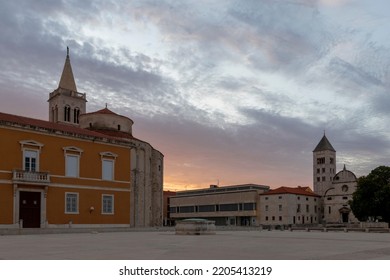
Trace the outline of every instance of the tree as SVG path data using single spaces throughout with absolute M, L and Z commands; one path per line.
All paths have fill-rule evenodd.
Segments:
M 381 218 L 384 222 L 390 222 L 390 167 L 384 166 L 379 166 L 370 172 L 367 176 L 363 176 L 358 179 L 357 188 L 353 195 L 353 199 L 350 204 L 352 210 L 357 219 L 361 221 L 366 221 L 370 217 L 377 219 Z

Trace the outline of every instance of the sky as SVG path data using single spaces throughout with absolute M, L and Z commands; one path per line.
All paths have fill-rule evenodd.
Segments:
M 358 176 L 366 175 L 378 165 L 389 165 L 390 153 L 390 31 L 390 0 L 357 1 L 348 0 L 270 0 L 170 1 L 166 0 L 134 1 L 120 0 L 74 1 L 18 1 L 0 0 L 0 111 L 13 114 L 48 120 L 48 97 L 50 92 L 57 88 L 66 56 L 66 46 L 70 47 L 70 57 L 78 91 L 87 93 L 87 112 L 103 109 L 106 103 L 112 111 L 126 116 L 134 120 L 133 135 L 149 143 L 164 154 L 164 190 L 181 190 L 207 188 L 210 184 L 228 185 L 250 183 L 268 185 L 272 188 L 283 186 L 313 186 L 312 151 L 325 133 L 337 152 L 337 169 L 341 170 L 344 165 Z

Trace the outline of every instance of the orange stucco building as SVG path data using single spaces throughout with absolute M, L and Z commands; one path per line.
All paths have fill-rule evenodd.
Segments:
M 162 193 L 163 155 L 148 143 L 133 137 L 132 132 L 133 121 L 127 117 L 119 115 L 105 108 L 96 112 L 86 113 L 86 95 L 77 92 L 68 52 L 58 89 L 49 94 L 49 121 L 39 120 L 0 112 L 0 227 L 10 227 L 43 228 L 48 227 L 157 226 L 162 224 Z

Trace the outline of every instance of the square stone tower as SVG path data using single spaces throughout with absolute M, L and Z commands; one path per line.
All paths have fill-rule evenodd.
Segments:
M 314 192 L 319 195 L 324 196 L 327 190 L 331 187 L 333 179 L 335 175 L 336 171 L 336 152 L 335 150 L 327 138 L 325 134 L 324 135 L 316 147 L 313 151 L 313 182 Z

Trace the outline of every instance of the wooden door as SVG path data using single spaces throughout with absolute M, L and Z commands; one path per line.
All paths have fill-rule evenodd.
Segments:
M 22 191 L 20 192 L 19 209 L 19 219 L 23 219 L 23 228 L 40 228 L 41 204 L 41 192 L 26 192 Z

